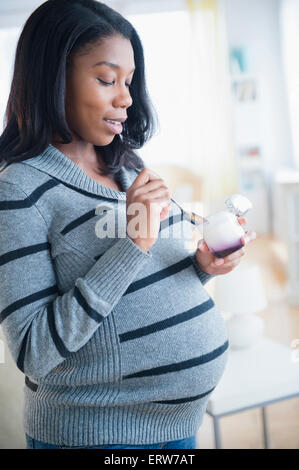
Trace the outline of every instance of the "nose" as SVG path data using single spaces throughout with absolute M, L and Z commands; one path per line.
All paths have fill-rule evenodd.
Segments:
M 114 107 L 121 107 L 126 109 L 132 105 L 133 101 L 130 92 L 129 88 L 125 85 L 119 88 L 117 93 L 114 99 L 114 104 L 113 102 Z

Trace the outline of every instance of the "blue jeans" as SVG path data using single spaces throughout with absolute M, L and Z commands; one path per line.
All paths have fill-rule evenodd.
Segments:
M 91 446 L 82 446 L 76 447 L 66 446 L 62 446 L 46 443 L 35 439 L 31 437 L 26 434 L 26 439 L 27 449 L 196 449 L 196 437 L 194 436 L 190 437 L 180 440 L 156 443 L 154 444 L 137 445 L 115 444 L 107 444 Z

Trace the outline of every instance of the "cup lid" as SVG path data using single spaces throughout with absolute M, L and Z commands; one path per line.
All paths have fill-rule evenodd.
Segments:
M 235 215 L 239 217 L 245 215 L 245 214 L 248 210 L 252 209 L 252 204 L 248 198 L 239 194 L 232 194 L 234 195 L 230 195 L 226 200 L 225 203 L 230 212 L 234 213 Z

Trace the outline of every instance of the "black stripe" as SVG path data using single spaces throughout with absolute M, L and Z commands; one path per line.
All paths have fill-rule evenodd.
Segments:
M 169 226 L 170 226 L 182 221 L 182 213 L 174 215 L 172 215 L 168 218 L 162 221 L 161 220 L 160 227 L 159 231 L 163 230 Z
M 34 190 L 29 196 L 22 200 L 0 201 L 0 210 L 11 210 L 28 208 L 34 205 L 43 194 L 50 189 L 58 185 L 59 184 L 51 179 Z
M 0 201 L 0 210 L 7 210 L 22 209 L 31 207 L 33 205 L 29 198 L 27 197 L 26 199 L 22 200 L 14 200 Z
M 125 295 L 129 294 L 161 280 L 179 272 L 187 268 L 193 264 L 191 258 L 187 257 L 177 263 L 174 264 L 153 274 L 143 278 L 131 284 L 124 294 Z
M 229 344 L 227 340 L 223 345 L 212 351 L 206 354 L 199 357 L 178 363 L 170 364 L 138 372 L 130 375 L 124 376 L 124 379 L 151 376 L 156 375 L 160 375 L 187 369 L 206 363 L 214 359 L 223 354 L 228 347 Z
M 1 266 L 11 261 L 21 258 L 25 256 L 50 249 L 50 245 L 47 241 L 47 243 L 42 243 L 33 245 L 15 250 L 10 251 L 1 256 L 0 257 L 0 266 Z
M 61 232 L 62 235 L 64 235 L 91 219 L 96 216 L 100 216 L 100 218 L 104 217 L 107 211 L 107 205 L 105 210 L 103 208 L 103 212 L 99 214 L 97 212 L 97 208 L 94 209 L 86 213 L 74 220 L 65 227 Z
M 186 213 L 181 210 L 181 212 L 180 213 L 173 216 L 173 215 L 166 219 L 162 221 L 161 220 L 159 232 L 167 227 L 180 222 L 186 221 L 191 223 L 194 225 L 196 225 L 196 223 L 193 218 Z
M 5 320 L 5 318 L 11 314 L 24 306 L 28 305 L 36 301 L 49 296 L 58 292 L 58 287 L 55 285 L 48 288 L 42 290 L 30 295 L 23 298 L 11 304 L 2 311 L 0 315 L 0 323 Z
M 206 396 L 210 394 L 215 388 L 214 386 L 212 389 L 204 393 L 200 394 L 196 396 L 179 399 L 164 401 L 155 401 L 152 403 L 167 404 L 180 404 L 189 402 L 201 399 Z
M 95 211 L 95 209 L 94 209 L 90 211 L 76 219 L 67 225 L 61 232 L 62 235 L 66 235 L 69 232 L 87 221 L 91 219 L 97 215 Z
M 56 181 L 55 182 L 52 178 L 46 182 L 39 187 L 34 190 L 29 197 L 33 204 L 35 204 L 45 192 L 59 185 L 60 183 Z
M 82 308 L 91 318 L 99 323 L 105 318 L 97 312 L 97 311 L 90 307 L 83 295 L 81 293 L 79 289 L 75 286 L 74 291 L 74 296 L 79 304 Z
M 54 314 L 54 309 L 53 302 L 51 302 L 47 307 L 47 315 L 48 325 L 52 339 L 59 353 L 62 357 L 67 357 L 72 353 L 65 346 L 63 342 L 59 336 L 56 328 Z
M 189 310 L 162 321 L 131 331 L 124 333 L 119 335 L 120 341 L 121 342 L 127 341 L 152 334 L 153 333 L 163 330 L 194 318 L 206 312 L 214 307 L 214 303 L 212 299 L 209 300 Z
M 36 392 L 38 388 L 38 384 L 34 383 L 31 381 L 30 380 L 26 375 L 25 377 L 25 382 L 26 386 L 30 388 L 33 392 Z

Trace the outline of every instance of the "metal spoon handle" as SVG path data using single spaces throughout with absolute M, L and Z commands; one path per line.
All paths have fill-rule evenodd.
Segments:
M 208 220 L 201 216 L 191 211 L 187 211 L 184 209 L 182 207 L 173 197 L 171 199 L 181 210 L 183 214 L 187 216 L 194 225 L 201 225 L 205 223 L 208 223 Z

